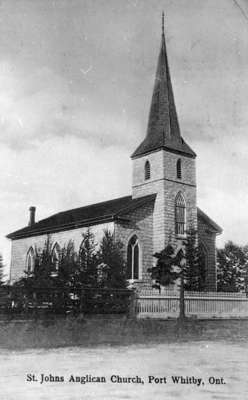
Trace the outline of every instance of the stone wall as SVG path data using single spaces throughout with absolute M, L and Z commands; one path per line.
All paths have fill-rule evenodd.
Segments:
M 183 238 L 175 235 L 175 200 L 178 193 L 181 192 L 185 198 L 186 206 L 186 230 L 190 227 L 197 229 L 196 185 L 195 160 L 191 158 L 163 150 L 159 150 L 142 157 L 137 158 L 133 160 L 133 198 L 144 196 L 153 193 L 157 193 L 154 209 L 153 234 L 153 245 L 154 251 L 161 251 L 170 239 L 175 244 Z M 146 180 L 144 174 L 145 164 L 148 159 L 151 169 L 151 174 L 150 179 Z M 182 175 L 181 179 L 177 178 L 177 170 L 176 165 L 179 157 L 181 161 L 182 171 Z
M 150 202 L 145 205 L 125 215 L 129 222 L 115 223 L 115 236 L 116 240 L 120 240 L 124 244 L 123 251 L 123 255 L 126 261 L 127 257 L 127 248 L 129 240 L 134 234 L 138 237 L 140 249 L 140 268 L 139 273 L 140 279 L 136 283 L 140 286 L 145 285 L 143 286 L 151 285 L 151 280 L 150 275 L 147 271 L 153 264 L 154 257 L 152 257 L 153 253 L 153 217 L 154 203 Z

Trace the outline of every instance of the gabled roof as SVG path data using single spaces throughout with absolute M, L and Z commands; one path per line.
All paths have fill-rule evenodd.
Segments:
M 91 205 L 73 209 L 57 213 L 45 219 L 43 219 L 36 223 L 32 226 L 28 226 L 11 233 L 6 237 L 13 240 L 28 237 L 68 230 L 86 226 L 90 226 L 112 221 L 125 220 L 125 215 L 129 212 L 134 210 L 150 202 L 155 202 L 156 194 L 149 195 L 134 199 L 130 196 L 127 196 Z M 214 232 L 221 233 L 222 229 L 210 218 L 204 213 L 201 209 L 197 208 L 197 217 L 202 219 Z
M 181 136 L 176 109 L 173 92 L 169 68 L 166 49 L 164 30 L 164 14 L 162 20 L 162 36 L 161 47 L 158 62 L 153 93 L 148 122 L 147 134 L 143 142 L 140 144 L 131 157 L 133 158 L 164 148 L 171 151 L 182 153 L 191 157 L 195 157 L 196 155 L 192 149 L 186 143 Z
M 61 231 L 66 230 L 79 228 L 79 227 L 95 225 L 106 222 L 123 219 L 123 216 L 136 208 L 155 200 L 156 196 L 157 195 L 153 194 L 135 199 L 131 196 L 127 196 L 91 205 L 60 212 L 38 222 L 31 226 L 25 227 L 7 235 L 7 238 L 12 239 L 16 239 Z
M 199 218 L 203 220 L 213 231 L 219 234 L 221 234 L 223 230 L 222 229 L 218 224 L 217 224 L 209 217 L 199 208 L 197 208 L 197 216 L 198 220 Z

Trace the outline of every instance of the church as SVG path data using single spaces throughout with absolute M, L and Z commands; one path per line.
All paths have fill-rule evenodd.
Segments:
M 60 249 L 72 239 L 78 252 L 82 241 L 82 233 L 90 227 L 95 237 L 99 241 L 105 228 L 114 233 L 115 238 L 123 243 L 124 255 L 127 261 L 128 279 L 137 287 L 151 287 L 152 283 L 150 275 L 147 271 L 155 262 L 153 255 L 156 251 L 161 251 L 169 241 L 176 246 L 181 243 L 189 229 L 197 229 L 198 243 L 201 249 L 205 272 L 206 289 L 210 291 L 216 291 L 216 236 L 222 232 L 221 228 L 201 210 L 197 206 L 195 153 L 181 135 L 174 98 L 166 48 L 163 15 L 162 22 L 162 32 L 161 43 L 149 116 L 146 135 L 141 144 L 136 148 L 131 156 L 132 164 L 132 190 L 131 195 L 58 213 L 37 222 L 35 220 L 35 207 L 30 207 L 30 216 L 28 226 L 6 235 L 12 241 L 10 279 L 12 283 L 22 277 L 24 270 L 31 272 L 34 265 L 34 247 L 43 248 L 46 239 L 49 234 L 53 245 L 53 252 L 55 259 L 59 258 Z

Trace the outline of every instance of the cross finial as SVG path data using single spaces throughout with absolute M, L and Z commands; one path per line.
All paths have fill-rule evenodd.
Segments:
M 164 35 L 164 11 L 162 11 L 162 35 Z

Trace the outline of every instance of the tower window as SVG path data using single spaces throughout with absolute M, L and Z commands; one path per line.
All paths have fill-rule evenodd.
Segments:
M 178 194 L 175 201 L 175 229 L 176 235 L 184 235 L 186 231 L 186 208 L 185 201 L 182 194 L 180 193 L 178 193 Z
M 182 172 L 181 163 L 181 159 L 178 159 L 177 162 L 176 166 L 177 170 L 177 178 L 180 179 L 182 178 Z
M 129 241 L 127 251 L 127 279 L 139 279 L 139 263 L 140 251 L 139 246 L 138 239 L 136 235 L 134 235 Z
M 150 162 L 147 160 L 145 164 L 145 180 L 146 180 L 150 179 L 151 171 Z

